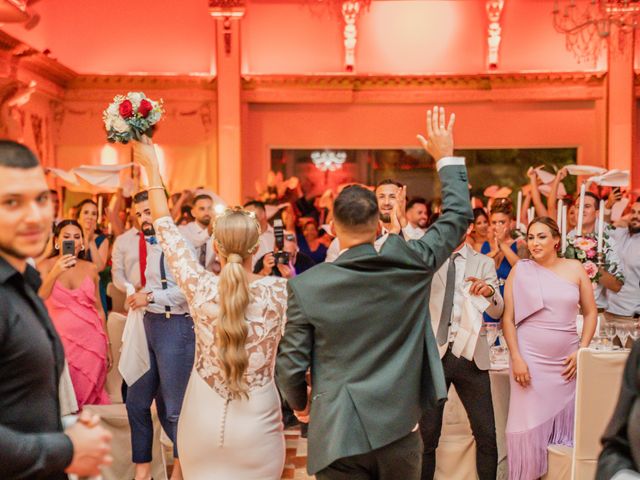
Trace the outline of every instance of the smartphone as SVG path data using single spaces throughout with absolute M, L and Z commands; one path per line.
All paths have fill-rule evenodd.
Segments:
M 75 244 L 74 240 L 64 240 L 62 243 L 62 255 L 75 255 Z

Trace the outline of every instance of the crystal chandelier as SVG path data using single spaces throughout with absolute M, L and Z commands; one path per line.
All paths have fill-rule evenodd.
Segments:
M 323 151 L 311 152 L 311 159 L 317 169 L 324 172 L 335 171 L 341 169 L 347 158 L 346 152 L 337 152 L 327 150 Z
M 557 31 L 566 35 L 566 49 L 573 52 L 579 62 L 596 62 L 601 52 L 603 41 L 608 41 L 610 50 L 613 48 L 609 40 L 614 28 L 618 28 L 618 51 L 624 51 L 628 33 L 632 33 L 638 26 L 640 10 L 640 0 L 590 0 L 586 5 L 578 6 L 576 0 L 571 0 L 561 8 L 559 0 L 554 0 L 553 21 L 554 27 Z M 633 35 L 631 35 L 631 43 L 633 40 Z

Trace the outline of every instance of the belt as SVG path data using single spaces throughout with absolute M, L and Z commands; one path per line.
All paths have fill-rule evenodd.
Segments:
M 190 317 L 190 313 L 187 312 L 183 313 L 160 313 L 145 311 L 145 315 L 162 317 L 169 319 L 177 317 Z

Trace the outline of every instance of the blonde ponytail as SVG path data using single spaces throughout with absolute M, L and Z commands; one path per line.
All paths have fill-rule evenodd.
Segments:
M 243 396 L 247 397 L 248 387 L 243 377 L 248 365 L 248 355 L 245 348 L 248 330 L 245 320 L 245 313 L 250 301 L 250 297 L 248 276 L 242 265 L 236 262 L 229 262 L 222 268 L 219 279 L 219 295 L 220 303 L 217 338 L 217 344 L 220 356 L 220 361 L 227 383 L 227 387 L 233 398 L 237 398 Z
M 243 265 L 244 261 L 251 256 L 257 247 L 260 233 L 260 229 L 254 217 L 244 210 L 236 209 L 228 211 L 216 221 L 214 231 L 215 241 L 220 255 L 226 262 L 220 273 L 218 286 L 219 306 L 218 328 L 216 334 L 216 345 L 220 356 L 219 360 L 231 398 L 248 398 L 248 385 L 244 378 L 249 362 L 248 354 L 245 347 L 249 330 L 244 316 L 251 299 L 248 274 Z

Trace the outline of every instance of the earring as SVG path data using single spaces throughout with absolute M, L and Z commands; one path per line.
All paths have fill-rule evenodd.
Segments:
M 79 250 L 84 251 L 85 249 L 85 247 L 83 243 L 81 246 L 81 249 Z
M 555 246 L 554 246 L 557 251 L 559 248 L 559 244 L 555 244 Z
M 54 245 L 54 248 L 55 250 L 59 250 L 59 246 L 56 242 Z

